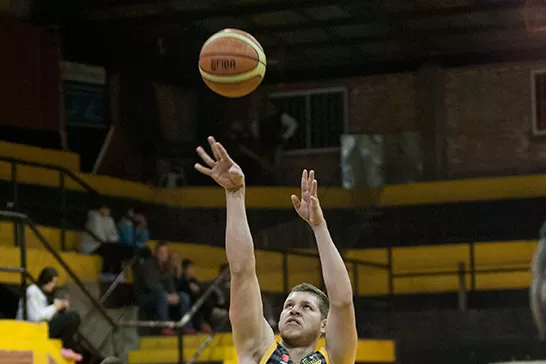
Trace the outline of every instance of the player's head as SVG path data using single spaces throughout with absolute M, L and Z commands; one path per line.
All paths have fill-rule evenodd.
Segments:
M 329 310 L 329 300 L 325 293 L 313 285 L 306 283 L 302 283 L 293 288 L 285 301 L 280 317 L 279 324 L 279 329 L 280 335 L 284 343 L 292 347 L 302 347 L 311 345 L 319 339 L 325 333 L 326 321 Z
M 44 292 L 49 293 L 53 292 L 56 286 L 58 274 L 54 268 L 50 267 L 45 267 L 40 273 L 38 279 L 36 283 Z

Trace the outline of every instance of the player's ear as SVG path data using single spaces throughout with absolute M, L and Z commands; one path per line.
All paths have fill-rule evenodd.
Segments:
M 326 331 L 326 327 L 327 319 L 323 319 L 321 322 L 321 328 L 320 333 L 321 331 L 321 336 L 324 336 Z

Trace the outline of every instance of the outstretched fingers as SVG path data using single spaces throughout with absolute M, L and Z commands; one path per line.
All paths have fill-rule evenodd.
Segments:
M 197 152 L 205 164 L 212 168 L 215 164 L 215 162 L 201 146 L 200 145 L 197 149 Z
M 221 143 L 218 142 L 214 144 L 216 148 L 218 153 L 219 153 L 221 159 L 231 161 L 231 159 L 228 153 Z
M 312 209 L 316 209 L 319 205 L 319 201 L 317 197 L 315 196 L 311 196 L 310 199 L 311 203 L 311 207 Z
M 195 169 L 199 172 L 205 175 L 210 176 L 212 175 L 212 170 L 209 168 L 207 168 L 202 165 L 198 163 L 197 162 L 194 166 Z
M 220 154 L 216 146 L 218 144 L 215 139 L 214 137 L 210 136 L 207 138 L 212 151 L 214 156 L 217 161 L 219 161 L 221 158 Z
M 301 201 L 300 200 L 296 195 L 292 194 L 291 197 L 292 202 L 295 209 L 297 210 L 299 209 L 301 205 Z
M 309 190 L 308 187 L 307 178 L 308 180 L 308 173 L 306 169 L 304 169 L 302 173 L 301 184 L 301 191 L 302 195 Z
M 313 179 L 311 183 L 312 183 L 311 188 L 311 196 L 315 197 L 316 199 L 317 195 L 318 187 L 318 183 L 316 179 Z
M 312 194 L 312 190 L 313 182 L 315 179 L 315 172 L 314 170 L 310 170 L 308 179 L 307 180 L 307 186 L 308 191 Z

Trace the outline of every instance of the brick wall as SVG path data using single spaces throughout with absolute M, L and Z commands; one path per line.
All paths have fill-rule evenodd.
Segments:
M 10 351 L 0 350 L 0 363 L 5 364 L 33 364 L 34 359 L 33 352 L 29 351 Z
M 417 89 L 416 82 L 416 75 L 411 73 L 403 73 L 387 75 L 357 78 L 344 82 L 348 88 L 349 94 L 349 108 L 348 133 L 381 134 L 396 133 L 419 130 L 419 124 L 417 115 L 416 98 Z
M 321 83 L 310 83 L 291 85 L 280 88 L 266 88 L 264 92 L 302 90 L 306 89 L 336 87 L 346 87 L 348 92 L 348 133 L 378 134 L 387 133 L 395 133 L 419 130 L 419 121 L 417 116 L 416 97 L 416 75 L 411 73 L 397 74 L 334 80 Z M 285 156 L 280 168 L 282 178 L 279 182 L 283 184 L 293 184 L 300 179 L 302 169 L 316 168 L 322 186 L 341 184 L 340 152 L 336 151 L 326 152 L 322 151 L 315 154 L 293 154 Z
M 447 156 L 450 176 L 504 175 L 546 172 L 546 139 L 533 137 L 532 132 L 530 70 L 546 67 L 546 63 L 519 63 L 517 64 L 501 64 L 449 70 L 446 83 L 447 147 Z
M 532 136 L 530 70 L 546 68 L 546 62 L 529 62 L 525 63 L 508 63 L 446 69 L 442 81 L 445 94 L 441 119 L 434 122 L 445 123 L 440 129 L 444 144 L 439 146 L 446 158 L 441 175 L 451 178 L 512 175 L 546 172 L 546 139 Z M 418 81 L 418 73 L 401 73 L 330 81 L 326 84 L 302 85 L 298 88 L 329 86 L 347 86 L 349 93 L 349 110 L 348 133 L 395 133 L 407 131 L 422 131 L 425 135 L 431 126 L 423 112 L 423 92 Z M 285 165 L 294 169 L 310 161 L 300 156 L 289 157 Z M 323 160 L 328 163 L 324 168 L 331 168 L 332 163 L 339 160 L 337 155 Z

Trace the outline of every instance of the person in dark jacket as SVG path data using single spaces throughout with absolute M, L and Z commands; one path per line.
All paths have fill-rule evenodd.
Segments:
M 153 311 L 158 321 L 170 321 L 170 311 L 178 311 L 176 315 L 180 317 L 188 311 L 190 307 L 190 299 L 188 295 L 182 292 L 177 292 L 168 264 L 169 254 L 168 246 L 166 242 L 158 242 L 155 250 L 155 254 L 143 262 L 140 268 L 140 280 L 138 298 L 140 308 L 147 311 Z M 173 329 L 165 328 L 160 332 L 164 335 L 172 335 L 176 334 Z M 184 329 L 184 333 L 196 333 L 190 322 Z
M 202 293 L 198 281 L 195 276 L 195 269 L 193 261 L 189 259 L 182 259 L 180 265 L 180 274 L 173 272 L 175 275 L 175 282 L 177 291 L 187 294 L 190 300 L 190 306 L 193 306 L 197 301 Z M 204 308 L 202 305 L 196 312 L 192 320 L 194 328 L 204 333 L 208 333 L 212 332 L 212 329 L 205 318 L 206 313 L 204 312 Z M 176 263 L 176 255 L 174 260 Z

